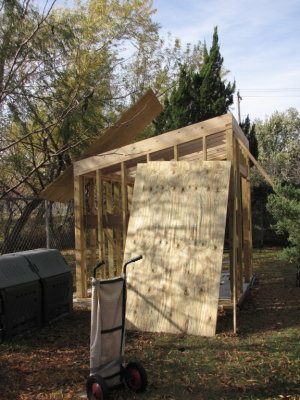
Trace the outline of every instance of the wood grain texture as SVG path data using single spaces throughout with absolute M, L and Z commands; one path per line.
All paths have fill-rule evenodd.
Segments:
M 75 228 L 75 244 L 76 266 L 76 280 L 77 298 L 83 298 L 87 297 L 86 257 L 86 232 L 84 228 L 84 216 L 85 212 L 84 207 L 84 177 L 80 177 L 74 180 L 74 206 Z
M 126 111 L 114 125 L 106 130 L 104 134 L 89 146 L 81 155 L 79 159 L 83 159 L 101 153 L 132 143 L 134 139 L 162 110 L 162 106 L 150 88 L 143 97 L 139 101 Z M 69 166 L 58 178 L 47 186 L 40 194 L 41 198 L 54 201 L 65 202 L 73 198 L 74 194 L 73 170 L 73 166 Z
M 230 172 L 230 161 L 172 162 L 153 162 L 138 165 L 126 242 L 124 260 L 127 260 L 139 254 L 143 254 L 143 262 L 128 266 L 128 294 L 127 311 L 128 327 L 145 331 L 195 334 L 205 336 L 211 336 L 215 334 L 223 250 Z
M 191 125 L 169 132 L 134 143 L 117 149 L 113 152 L 111 151 L 94 156 L 88 158 L 74 163 L 74 176 L 86 174 L 97 169 L 108 168 L 129 160 L 137 160 L 144 156 L 146 163 L 147 154 L 162 151 L 168 151 L 169 148 L 173 148 L 176 144 L 179 146 L 188 142 L 192 142 L 205 136 L 215 135 L 220 133 L 219 144 L 222 144 L 225 139 L 224 132 L 227 125 L 231 125 L 234 118 L 230 113 Z M 190 151 L 194 152 L 194 145 Z M 179 152 L 182 156 L 182 151 L 180 148 Z M 199 147 L 198 151 L 200 151 L 200 140 L 199 143 Z M 171 153 L 173 158 L 173 152 L 169 152 Z

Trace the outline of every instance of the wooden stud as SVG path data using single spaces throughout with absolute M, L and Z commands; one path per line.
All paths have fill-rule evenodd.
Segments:
M 179 161 L 179 149 L 178 145 L 176 145 L 173 147 L 174 151 L 174 159 L 175 161 Z
M 229 266 L 231 280 L 230 278 L 231 299 L 234 299 L 234 293 L 235 291 L 233 275 L 236 262 L 234 262 L 235 253 L 234 238 L 234 229 L 236 229 L 234 222 L 235 214 L 235 193 L 236 189 L 235 174 L 234 146 L 235 144 L 233 138 L 233 131 L 231 126 L 228 126 L 226 132 L 226 138 L 227 160 L 231 161 L 230 187 L 229 194 L 227 216 L 228 225 L 229 245 L 229 252 L 230 268 Z
M 246 179 L 242 178 L 242 198 L 243 220 L 243 253 L 244 257 L 245 275 L 245 283 L 249 283 L 251 279 L 251 243 L 250 234 L 251 236 L 250 223 L 249 207 L 248 200 L 249 202 L 248 188 L 248 183 Z
M 241 205 L 242 197 L 241 185 L 240 168 L 240 149 L 238 141 L 235 138 L 235 157 L 236 177 L 237 181 L 236 182 L 236 187 L 237 205 L 236 209 L 237 217 L 237 293 L 238 299 L 242 295 L 243 291 L 243 254 L 242 237 L 243 233 L 242 226 L 242 203 Z
M 84 226 L 84 177 L 76 177 L 74 180 L 74 205 L 75 227 L 75 240 L 76 268 L 76 284 L 77 298 L 83 298 L 87 297 L 87 291 L 86 268 L 86 232 Z
M 132 203 L 133 193 L 134 186 L 132 185 L 127 185 L 127 189 L 128 201 L 128 213 L 130 214 L 131 207 Z
M 251 189 L 250 172 L 250 168 L 248 165 L 248 172 L 249 170 L 247 182 L 248 190 L 247 189 L 248 197 L 248 202 L 247 200 L 248 206 L 249 228 L 249 249 L 250 255 L 249 264 L 250 262 L 249 269 L 249 275 L 252 279 L 253 275 L 253 243 L 252 224 L 252 214 L 251 195 Z
M 107 254 L 108 263 L 108 267 L 107 271 L 108 273 L 108 277 L 111 278 L 116 275 L 115 274 L 115 252 L 114 233 L 112 229 L 106 228 L 105 231 L 105 236 L 108 241 Z M 106 189 L 106 212 L 110 213 L 111 215 L 113 212 L 113 184 L 109 182 L 105 182 L 104 184 Z
M 202 140 L 203 140 L 203 160 L 206 161 L 207 159 L 207 136 L 204 136 Z
M 245 280 L 248 284 L 251 279 L 253 274 L 252 267 L 252 250 L 253 246 L 252 239 L 252 225 L 251 194 L 250 170 L 249 161 L 247 157 L 247 177 L 244 181 L 243 194 L 244 200 L 244 204 L 243 208 L 245 208 L 245 222 L 244 235 L 246 248 L 245 249 Z
M 92 269 L 95 265 L 97 261 L 97 256 L 96 252 L 97 240 L 96 229 L 92 227 L 89 231 L 90 245 L 90 264 Z M 95 215 L 96 214 L 95 201 L 95 181 L 91 179 L 89 191 L 89 196 L 88 200 L 89 204 L 89 210 L 91 215 Z
M 234 169 L 234 176 L 233 180 L 234 182 L 233 186 L 234 200 L 234 211 L 232 217 L 232 241 L 233 239 L 232 245 L 233 249 L 232 256 L 232 270 L 230 275 L 232 282 L 232 292 L 233 314 L 233 333 L 236 334 L 237 330 L 237 280 L 236 276 L 237 266 L 237 250 L 236 252 L 237 244 L 237 220 L 235 211 L 237 207 L 237 198 L 236 193 L 237 189 L 236 185 L 237 179 L 236 169 Z
M 96 187 L 97 209 L 97 215 L 98 237 L 98 242 L 99 260 L 105 260 L 105 241 L 103 223 L 103 217 L 104 213 L 103 206 L 103 184 L 101 170 L 97 170 L 96 173 Z M 106 275 L 103 273 L 104 269 L 102 269 L 102 273 L 101 275 L 103 279 Z
M 128 190 L 127 181 L 127 172 L 125 163 L 123 162 L 121 165 L 121 174 L 122 182 L 121 186 L 122 198 L 122 210 L 123 230 L 123 242 L 125 245 L 126 239 L 129 213 L 128 215 L 128 193 L 127 188 Z
M 115 233 L 116 255 L 116 276 L 120 276 L 122 272 L 123 251 L 122 240 L 122 226 L 121 229 L 115 229 Z M 114 186 L 114 211 L 117 215 L 122 213 L 122 200 L 121 198 L 122 194 L 121 187 L 120 183 L 115 183 Z

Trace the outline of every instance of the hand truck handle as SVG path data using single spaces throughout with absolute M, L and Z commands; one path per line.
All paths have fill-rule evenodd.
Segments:
M 143 256 L 141 255 L 136 257 L 135 257 L 126 262 L 123 267 L 123 272 L 126 276 L 126 269 L 128 264 L 135 262 L 143 258 Z
M 103 261 L 99 261 L 96 265 L 93 270 L 93 277 L 96 278 L 96 273 L 97 269 L 101 267 L 101 266 L 105 264 L 105 261 L 101 260 Z

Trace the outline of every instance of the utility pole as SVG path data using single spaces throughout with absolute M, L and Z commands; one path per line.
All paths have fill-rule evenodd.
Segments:
M 241 120 L 240 109 L 240 102 L 242 99 L 241 95 L 240 97 L 240 93 L 241 92 L 237 91 L 237 96 L 238 112 L 238 120 L 239 124 L 241 124 Z

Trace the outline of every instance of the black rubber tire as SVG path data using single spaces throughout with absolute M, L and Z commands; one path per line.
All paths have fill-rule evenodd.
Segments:
M 86 386 L 86 391 L 88 400 L 108 400 L 109 390 L 105 381 L 101 376 L 96 375 L 92 375 L 87 379 Z
M 128 364 L 127 365 L 125 369 L 125 381 L 129 389 L 135 392 L 142 392 L 146 390 L 148 382 L 147 375 L 147 374 L 144 368 L 140 363 L 136 362 L 132 362 Z

